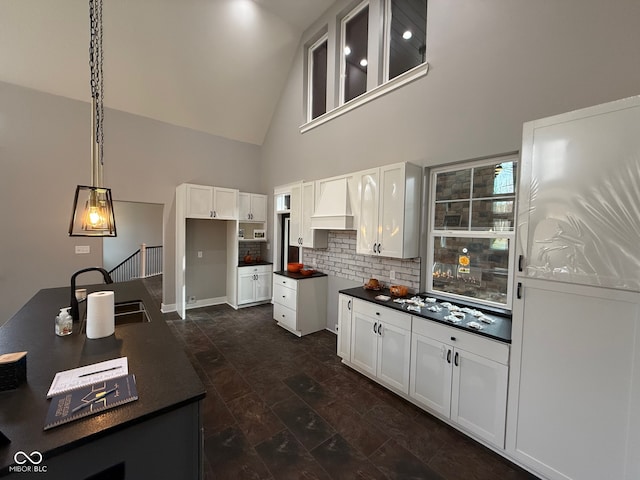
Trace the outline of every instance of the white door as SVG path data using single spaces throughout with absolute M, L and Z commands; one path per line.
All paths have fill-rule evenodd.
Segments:
M 193 185 L 186 185 L 186 193 L 187 197 L 186 202 L 186 218 L 211 218 L 213 209 L 213 188 L 209 186 Z
M 260 194 L 251 194 L 251 220 L 257 222 L 267 222 L 267 196 Z
M 291 187 L 290 200 L 289 234 L 289 244 L 293 246 L 301 246 L 302 240 L 301 234 L 302 202 L 302 184 L 298 184 Z
M 405 202 L 405 164 L 397 164 L 380 168 L 380 180 L 379 223 L 380 227 L 379 242 L 380 244 L 379 253 L 385 257 L 403 258 L 404 228 Z
M 459 349 L 455 349 L 453 361 L 453 375 L 451 409 L 451 419 L 466 429 L 481 437 L 500 448 L 504 448 L 508 370 L 507 366 L 481 356 Z
M 391 324 L 382 322 L 378 326 L 378 334 L 379 338 L 378 349 L 377 376 L 380 381 L 401 391 L 408 395 L 409 387 L 410 361 L 411 332 Z
M 254 277 L 255 275 L 253 271 L 248 273 L 239 273 L 238 278 L 238 305 L 248 303 L 255 301 L 254 283 L 255 283 Z
M 361 254 L 374 254 L 374 246 L 378 241 L 378 214 L 379 192 L 379 168 L 373 170 L 361 172 L 359 183 L 360 209 L 358 217 L 358 223 L 356 251 Z
M 451 402 L 451 387 L 453 356 L 453 348 L 438 341 L 413 332 L 412 336 L 411 355 L 411 374 L 409 395 L 415 400 L 427 408 L 448 418 L 450 414 Z
M 302 216 L 301 221 L 302 229 L 301 233 L 302 239 L 302 246 L 312 248 L 314 247 L 314 232 L 311 228 L 311 216 L 313 215 L 315 206 L 315 184 L 312 182 L 302 184 Z
M 377 372 L 377 355 L 378 337 L 374 330 L 374 325 L 377 327 L 378 322 L 374 319 L 356 311 L 352 311 L 351 362 L 355 365 L 372 375 L 375 376 Z
M 251 219 L 251 194 L 242 192 L 241 191 L 238 195 L 239 222 L 246 221 Z
M 352 297 L 343 294 L 339 294 L 338 321 L 337 344 L 337 355 L 349 362 L 351 359 L 351 339 L 352 305 L 353 301 Z
M 215 187 L 213 189 L 213 203 L 214 219 L 233 220 L 238 218 L 238 213 L 237 209 L 238 201 L 238 191 L 234 189 Z
M 259 301 L 271 299 L 272 276 L 271 272 L 261 272 L 255 274 L 255 301 Z

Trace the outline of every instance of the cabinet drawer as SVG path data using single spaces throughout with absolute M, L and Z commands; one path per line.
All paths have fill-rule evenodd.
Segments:
M 466 332 L 456 328 L 446 326 L 433 321 L 413 316 L 412 332 L 425 336 L 489 359 L 505 365 L 509 365 L 509 345 L 504 343 L 493 340 L 471 333 Z
M 297 331 L 297 318 L 296 311 L 278 303 L 274 303 L 273 311 L 275 320 L 292 329 Z
M 277 304 L 280 304 L 292 310 L 296 310 L 297 302 L 297 291 L 287 287 L 280 284 L 275 284 L 274 287 L 273 301 Z
M 401 312 L 369 302 L 358 299 L 354 299 L 353 304 L 353 313 L 360 313 L 378 320 L 379 321 L 393 325 L 406 330 L 411 330 L 411 315 Z
M 274 275 L 274 288 L 276 284 L 277 285 L 281 285 L 294 290 L 297 290 L 297 281 L 288 277 L 287 277 L 280 275 Z
M 255 273 L 255 274 L 264 273 L 268 273 L 272 271 L 272 265 L 258 265 L 254 266 L 246 266 L 238 267 L 238 275 L 246 274 L 250 274 Z

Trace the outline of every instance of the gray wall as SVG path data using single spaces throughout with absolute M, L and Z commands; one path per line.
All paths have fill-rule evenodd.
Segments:
M 41 288 L 67 286 L 72 273 L 82 267 L 103 265 L 102 239 L 70 238 L 67 233 L 75 185 L 90 183 L 90 109 L 89 104 L 0 82 L 0 217 L 3 229 L 0 239 L 0 325 L 4 322 Z M 259 192 L 259 147 L 214 136 L 114 110 L 105 111 L 105 185 L 111 188 L 115 200 L 157 203 L 164 205 L 163 233 L 165 274 L 164 279 L 164 303 L 175 303 L 174 273 L 175 239 L 175 187 L 180 183 L 189 182 L 232 187 L 251 192 Z M 74 245 L 90 245 L 91 254 L 74 255 Z M 86 275 L 78 279 L 82 283 L 99 282 L 99 276 Z
M 297 128 L 303 123 L 303 45 L 328 23 L 330 31 L 335 28 L 334 14 L 349 4 L 349 0 L 340 0 L 305 33 L 262 148 L 264 187 L 269 188 L 302 179 L 312 180 L 401 161 L 408 161 L 427 166 L 452 162 L 520 149 L 523 122 L 633 95 L 640 94 L 640 3 L 636 0 L 574 0 L 552 1 L 510 0 L 428 0 L 427 57 L 430 67 L 427 76 L 360 107 L 303 134 Z
M 226 283 L 227 273 L 227 221 L 215 221 L 203 219 L 186 219 L 186 268 L 185 279 L 187 300 L 192 296 L 196 296 L 196 301 L 225 297 L 227 293 Z M 202 252 L 202 257 L 198 257 L 198 252 Z
M 143 242 L 149 247 L 154 246 L 162 246 L 163 216 L 163 205 L 150 203 L 114 201 L 114 214 L 116 219 L 117 237 L 104 237 L 103 242 L 103 260 L 104 268 L 111 270 L 140 248 Z

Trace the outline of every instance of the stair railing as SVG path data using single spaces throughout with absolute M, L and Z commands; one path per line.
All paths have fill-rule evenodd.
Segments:
M 162 253 L 162 246 L 147 246 L 143 243 L 140 248 L 111 270 L 109 272 L 114 282 L 122 282 L 137 278 L 144 278 L 161 274 L 163 273 Z

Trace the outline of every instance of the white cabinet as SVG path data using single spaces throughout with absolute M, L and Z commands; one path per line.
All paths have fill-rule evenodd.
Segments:
M 411 319 L 410 315 L 357 299 L 353 299 L 353 304 L 351 328 L 351 363 L 363 371 L 377 378 L 380 382 L 407 395 L 409 388 L 411 330 Z
M 224 220 L 234 220 L 238 218 L 238 190 L 234 189 L 190 184 L 186 184 L 186 218 L 210 218 Z
M 259 194 L 240 192 L 238 197 L 239 209 L 239 220 L 242 222 L 266 222 L 267 218 L 267 195 Z
M 258 265 L 256 266 L 250 266 L 238 267 L 238 297 L 237 304 L 240 305 L 264 301 L 271 300 L 272 272 L 272 265 Z
M 506 412 L 509 349 L 508 345 L 423 319 L 414 316 L 411 347 L 411 378 L 409 395 L 419 404 L 432 411 L 450 419 L 461 427 L 500 448 L 504 448 Z
M 315 182 L 297 183 L 291 187 L 290 200 L 290 230 L 289 245 L 310 248 L 326 248 L 328 243 L 328 232 L 325 230 L 315 230 L 311 229 L 311 217 L 314 213 L 315 201 Z
M 297 279 L 285 275 L 273 274 L 273 300 L 274 306 L 273 311 L 274 318 L 278 323 L 282 327 L 298 336 L 301 336 L 325 329 L 327 318 L 327 296 L 328 280 L 327 275 Z
M 352 297 L 343 294 L 339 294 L 338 317 L 337 346 L 337 355 L 347 361 L 351 361 L 351 337 L 352 307 L 353 301 Z
M 357 253 L 397 258 L 413 258 L 419 255 L 420 208 L 421 200 L 422 168 L 409 163 L 399 163 L 357 173 L 360 210 L 358 217 L 358 224 L 356 249 Z

